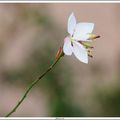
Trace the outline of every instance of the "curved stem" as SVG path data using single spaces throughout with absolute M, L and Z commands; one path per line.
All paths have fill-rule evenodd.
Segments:
M 34 86 L 47 74 L 51 69 L 52 71 L 52 69 L 60 59 L 63 55 L 63 51 L 59 56 L 47 70 L 39 77 L 38 78 L 37 80 L 33 81 L 25 92 L 21 99 L 20 100 L 17 104 L 18 105 L 14 105 L 16 106 L 4 117 L 8 117 L 14 113 L 24 100 L 27 96 L 30 91 L 33 87 Z

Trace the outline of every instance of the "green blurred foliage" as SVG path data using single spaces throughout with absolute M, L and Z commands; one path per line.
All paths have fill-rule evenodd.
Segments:
M 120 115 L 120 89 L 118 86 L 117 88 L 112 86 L 111 87 L 106 89 L 104 88 L 105 89 L 98 91 L 96 97 L 97 95 L 97 100 L 100 105 L 101 112 L 96 116 L 112 117 L 119 117 Z

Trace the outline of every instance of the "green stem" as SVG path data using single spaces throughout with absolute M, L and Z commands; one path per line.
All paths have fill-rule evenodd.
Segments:
M 38 78 L 37 80 L 33 81 L 25 92 L 21 99 L 20 100 L 17 104 L 18 105 L 14 105 L 16 106 L 4 117 L 8 117 L 14 113 L 24 100 L 27 96 L 30 91 L 33 87 L 34 86 L 47 74 L 51 69 L 52 71 L 52 69 L 60 59 L 63 55 L 63 51 L 59 56 L 47 70 L 39 77 Z

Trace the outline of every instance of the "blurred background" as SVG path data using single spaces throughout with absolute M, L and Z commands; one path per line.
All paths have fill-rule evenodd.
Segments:
M 93 42 L 94 49 L 93 54 L 94 57 L 89 59 L 89 64 L 85 64 L 80 62 L 73 56 L 72 57 L 66 56 L 56 65 L 54 69 L 41 80 L 31 91 L 25 100 L 17 110 L 12 116 L 21 117 L 69 117 L 73 116 L 76 117 L 80 117 L 115 116 L 120 116 L 120 4 L 104 4 L 100 3 L 98 4 L 92 3 L 86 4 L 82 3 L 70 4 L 66 3 L 66 4 L 61 3 L 61 4 L 50 3 L 46 4 L 41 3 L 39 4 L 0 4 L 0 117 L 5 116 L 17 103 L 25 91 L 29 84 L 45 71 L 53 61 L 56 53 L 59 47 L 63 45 L 64 39 L 68 34 L 67 31 L 67 21 L 70 14 L 74 12 L 78 22 L 94 22 L 95 26 L 94 33 L 102 37 Z

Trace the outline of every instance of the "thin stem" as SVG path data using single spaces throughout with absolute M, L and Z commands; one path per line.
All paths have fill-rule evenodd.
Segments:
M 33 87 L 34 86 L 47 74 L 51 69 L 52 71 L 52 69 L 60 59 L 63 55 L 63 52 L 61 52 L 61 54 L 59 56 L 47 70 L 39 77 L 38 78 L 37 80 L 33 81 L 25 92 L 24 94 L 20 100 L 16 105 L 5 117 L 8 117 L 14 113 L 24 100 L 27 96 L 30 91 Z

